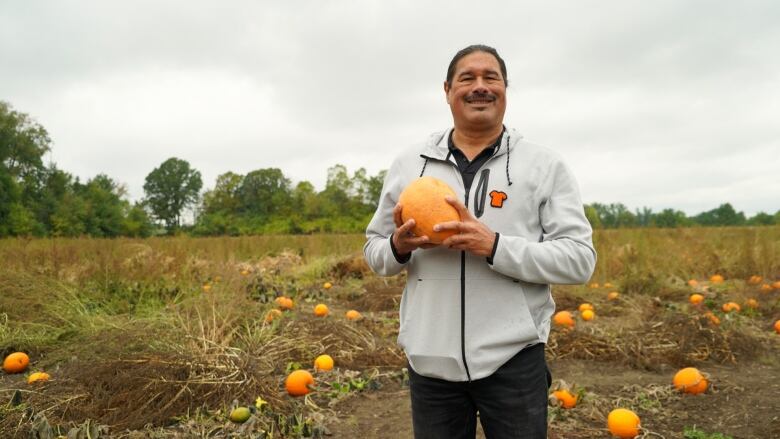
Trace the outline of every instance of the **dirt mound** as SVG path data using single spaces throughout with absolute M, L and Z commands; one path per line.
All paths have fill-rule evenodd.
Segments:
M 341 280 L 347 278 L 363 279 L 368 276 L 371 272 L 362 254 L 356 254 L 342 259 L 335 263 L 333 267 L 330 271 L 330 277 Z

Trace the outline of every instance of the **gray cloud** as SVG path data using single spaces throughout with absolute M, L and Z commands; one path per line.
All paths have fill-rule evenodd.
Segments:
M 0 98 L 37 118 L 54 138 L 52 158 L 61 168 L 87 179 L 102 171 L 127 184 L 134 199 L 142 196 L 143 177 L 171 155 L 186 159 L 203 172 L 205 187 L 212 187 L 217 175 L 230 170 L 244 173 L 261 167 L 281 167 L 289 177 L 323 186 L 327 167 L 339 163 L 374 173 L 388 166 L 395 152 L 452 123 L 441 89 L 447 64 L 456 50 L 475 41 L 495 45 L 508 63 L 510 86 L 506 124 L 519 128 L 529 139 L 561 151 L 576 172 L 586 201 L 623 202 L 630 207 L 677 208 L 692 214 L 728 202 L 749 214 L 779 209 L 780 189 L 775 174 L 779 164 L 780 67 L 774 52 L 780 45 L 780 6 L 775 2 L 646 2 L 617 0 L 605 2 L 498 2 L 479 6 L 471 2 L 294 2 L 231 2 L 229 7 L 208 2 L 135 2 L 126 4 L 80 1 L 20 2 L 0 13 Z

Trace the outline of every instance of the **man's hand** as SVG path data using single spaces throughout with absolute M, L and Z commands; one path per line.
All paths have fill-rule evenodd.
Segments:
M 463 203 L 451 196 L 448 196 L 444 198 L 457 210 L 461 219 L 460 221 L 451 221 L 437 224 L 433 227 L 435 232 L 452 230 L 457 233 L 451 236 L 443 241 L 442 245 L 452 249 L 463 250 L 479 256 L 490 257 L 492 252 L 495 241 L 495 233 L 482 223 L 476 219 Z
M 404 223 L 401 216 L 402 208 L 402 204 L 396 204 L 393 210 L 393 215 L 396 228 L 393 234 L 393 244 L 398 254 L 405 255 L 410 253 L 417 248 L 423 248 L 425 249 L 435 247 L 437 244 L 430 243 L 429 237 L 425 235 L 418 237 L 411 232 L 415 225 L 414 219 L 410 219 Z

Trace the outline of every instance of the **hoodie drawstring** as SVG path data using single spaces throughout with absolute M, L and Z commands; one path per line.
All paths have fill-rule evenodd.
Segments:
M 509 163 L 510 147 L 509 149 L 510 136 L 511 135 L 507 134 L 507 141 L 506 164 L 506 175 L 508 186 L 512 186 L 512 183 L 509 172 Z M 423 176 L 428 162 L 428 158 L 424 156 L 424 162 L 420 175 L 421 178 Z
M 508 186 L 511 186 L 512 184 L 509 173 L 509 155 L 510 151 L 509 144 L 510 136 L 511 135 L 507 134 L 507 143 L 506 164 L 506 174 Z

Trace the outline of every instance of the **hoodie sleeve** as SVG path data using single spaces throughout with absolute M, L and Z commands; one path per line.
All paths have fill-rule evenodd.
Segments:
M 366 230 L 366 236 L 367 240 L 363 248 L 364 256 L 370 268 L 376 273 L 383 276 L 391 276 L 397 274 L 403 269 L 410 258 L 398 258 L 391 243 L 392 234 L 395 230 L 395 224 L 393 218 L 393 209 L 397 203 L 398 198 L 402 189 L 402 176 L 400 170 L 400 158 L 394 161 L 386 175 L 377 208 Z
M 594 271 L 596 260 L 596 253 L 592 243 L 592 229 L 585 215 L 577 184 L 570 169 L 560 160 L 556 160 L 552 164 L 548 177 L 540 187 L 541 196 L 532 198 L 540 201 L 538 212 L 543 233 L 540 242 L 534 242 L 520 236 L 500 235 L 493 259 L 492 269 L 507 276 L 527 282 L 546 284 L 581 284 L 587 282 Z

